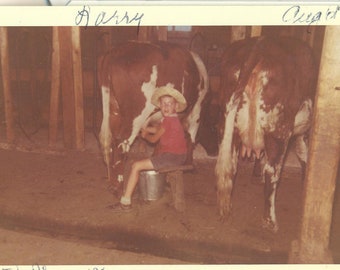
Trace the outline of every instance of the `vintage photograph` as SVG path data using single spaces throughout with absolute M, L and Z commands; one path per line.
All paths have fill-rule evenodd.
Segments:
M 0 265 L 34 265 L 35 269 L 47 269 L 45 265 L 141 265 L 336 264 L 340 262 L 340 208 L 339 171 L 340 137 L 339 26 L 318 25 L 311 23 L 304 25 L 163 25 L 99 26 L 85 25 L 85 8 L 72 26 L 0 26 L 1 63 L 0 108 L 0 235 Z

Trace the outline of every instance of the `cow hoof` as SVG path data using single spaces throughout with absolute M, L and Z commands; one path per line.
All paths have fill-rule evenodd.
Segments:
M 117 198 L 120 199 L 123 193 L 123 183 L 121 182 L 119 183 L 113 183 L 109 184 L 109 189 L 112 194 Z
M 274 222 L 271 220 L 267 218 L 265 219 L 263 219 L 262 223 L 262 227 L 265 229 L 274 233 L 277 233 L 279 229 L 279 228 L 276 222 Z
M 232 218 L 231 215 L 231 209 L 227 210 L 229 211 L 220 212 L 219 219 L 220 222 L 223 223 L 227 223 L 227 224 L 231 223 Z
M 252 173 L 254 177 L 260 177 L 262 176 L 262 172 L 261 159 L 255 158 L 254 163 L 253 171 Z

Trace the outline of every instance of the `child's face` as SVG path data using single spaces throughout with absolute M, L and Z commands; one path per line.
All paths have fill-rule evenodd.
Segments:
M 168 116 L 172 114 L 176 113 L 177 103 L 175 99 L 173 97 L 169 96 L 162 96 L 160 99 L 160 107 L 161 111 L 164 116 Z

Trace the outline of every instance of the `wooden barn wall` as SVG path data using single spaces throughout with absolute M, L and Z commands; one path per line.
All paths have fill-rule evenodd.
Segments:
M 207 67 L 210 77 L 212 90 L 216 91 L 219 84 L 219 61 L 222 54 L 231 41 L 232 33 L 232 26 L 193 26 L 190 31 L 180 31 L 172 30 L 167 32 L 157 27 L 147 27 L 139 30 L 135 27 L 90 27 L 81 29 L 81 44 L 83 79 L 84 111 L 84 125 L 86 130 L 92 130 L 96 132 L 99 126 L 101 117 L 100 106 L 100 93 L 95 82 L 96 58 L 110 46 L 126 40 L 149 40 L 166 39 L 193 50 L 201 56 Z M 19 131 L 33 136 L 39 129 L 48 128 L 49 122 L 49 111 L 51 84 L 52 34 L 52 27 L 8 27 L 10 78 L 15 126 Z M 319 61 L 320 56 L 324 30 L 323 26 L 307 27 L 293 27 L 265 26 L 260 29 L 262 35 L 273 36 L 283 35 L 296 37 L 307 41 L 313 46 L 316 57 Z M 0 112 L 4 112 L 4 104 L 3 90 L 1 83 L 0 100 Z M 244 28 L 244 36 L 249 38 L 253 30 L 250 26 Z M 1 133 L 5 129 L 4 122 L 4 113 L 0 113 Z M 59 110 L 59 122 L 63 121 L 61 108 Z
M 50 85 L 51 47 L 51 28 L 37 27 L 32 28 L 8 27 L 8 34 L 9 56 L 9 70 L 10 84 L 12 99 L 12 103 L 15 126 L 28 134 L 32 134 L 36 132 L 48 117 Z M 3 112 L 3 89 L 1 89 L 0 104 L 0 112 Z M 3 113 L 0 113 L 1 123 L 5 121 Z

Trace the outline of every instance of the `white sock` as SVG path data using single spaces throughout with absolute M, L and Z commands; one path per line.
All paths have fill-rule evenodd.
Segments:
M 122 196 L 120 200 L 120 203 L 126 205 L 130 205 L 131 203 L 131 198 L 126 197 Z

